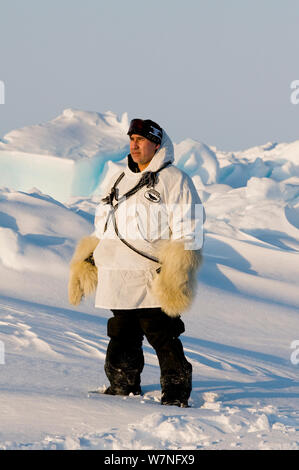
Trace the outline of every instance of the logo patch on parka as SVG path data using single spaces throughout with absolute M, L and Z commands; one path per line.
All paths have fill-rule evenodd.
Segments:
M 160 193 L 154 189 L 149 189 L 144 193 L 144 197 L 148 200 L 152 202 L 156 203 L 160 202 L 161 198 Z

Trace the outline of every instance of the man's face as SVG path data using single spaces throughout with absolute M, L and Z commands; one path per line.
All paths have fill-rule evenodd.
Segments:
M 138 164 L 139 168 L 141 171 L 148 166 L 154 155 L 156 150 L 161 146 L 156 144 L 142 136 L 133 133 L 130 137 L 130 151 L 133 161 Z

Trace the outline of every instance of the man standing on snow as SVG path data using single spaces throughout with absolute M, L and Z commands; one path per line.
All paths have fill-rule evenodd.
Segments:
M 156 123 L 150 120 L 132 119 L 128 133 L 130 140 L 130 152 L 125 170 L 114 175 L 108 186 L 108 190 L 96 212 L 94 234 L 80 241 L 72 258 L 69 286 L 69 300 L 74 305 L 78 305 L 82 297 L 96 290 L 95 307 L 110 309 L 114 316 L 108 320 L 107 334 L 110 338 L 105 361 L 105 372 L 111 384 L 104 393 L 118 395 L 141 394 L 140 379 L 144 364 L 142 345 L 144 335 L 155 350 L 158 358 L 161 372 L 160 380 L 162 392 L 161 404 L 168 405 L 187 406 L 192 387 L 192 365 L 186 360 L 179 336 L 184 332 L 184 325 L 179 315 L 189 308 L 195 293 L 196 273 L 201 261 L 203 210 L 200 199 L 190 177 L 173 165 L 174 155 L 173 144 L 164 130 Z

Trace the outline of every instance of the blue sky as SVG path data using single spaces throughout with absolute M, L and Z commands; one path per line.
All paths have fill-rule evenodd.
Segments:
M 45 122 L 55 117 L 68 107 L 101 112 L 110 110 L 120 115 L 127 110 L 130 118 L 137 117 L 150 118 L 159 122 L 176 142 L 189 137 L 224 150 L 238 150 L 273 141 L 283 142 L 298 140 L 299 105 L 290 103 L 291 82 L 299 78 L 299 2 L 295 0 L 108 0 L 2 0 L 0 8 L 0 79 L 5 85 L 5 104 L 0 105 L 0 138 L 10 130 L 27 125 Z

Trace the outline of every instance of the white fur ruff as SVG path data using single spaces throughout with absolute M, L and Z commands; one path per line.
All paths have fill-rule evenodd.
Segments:
M 169 241 L 161 244 L 158 254 L 158 258 L 162 265 L 161 271 L 154 279 L 152 285 L 152 290 L 154 294 L 159 301 L 162 309 L 166 314 L 172 317 L 177 317 L 189 308 L 194 298 L 197 284 L 196 273 L 202 262 L 202 257 L 201 250 L 185 250 L 183 242 Z
M 99 239 L 93 236 L 88 236 L 81 239 L 78 244 L 75 251 L 70 264 L 70 273 L 68 287 L 69 302 L 73 305 L 78 305 L 83 297 L 94 292 L 96 288 L 98 279 L 98 274 L 97 267 L 88 262 L 85 261 L 94 251 L 99 241 Z

